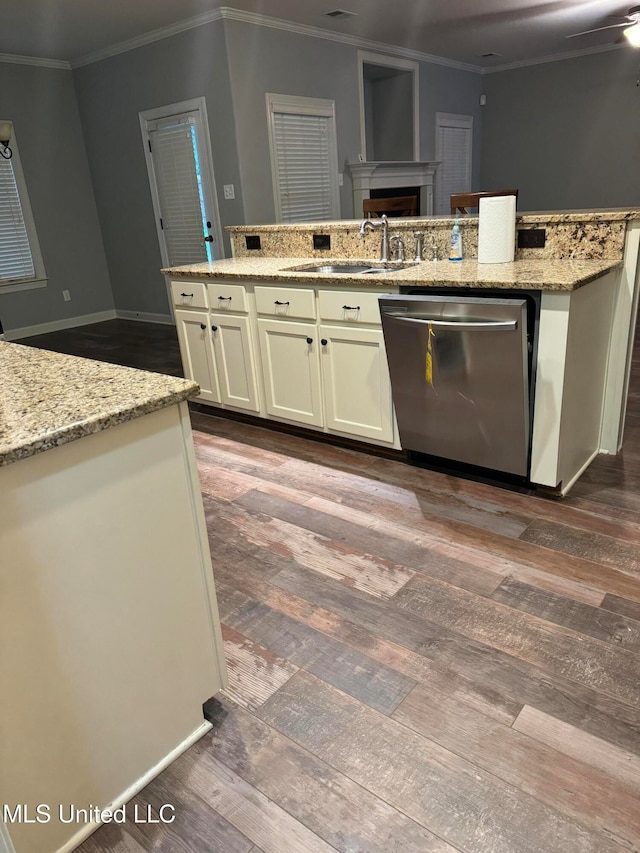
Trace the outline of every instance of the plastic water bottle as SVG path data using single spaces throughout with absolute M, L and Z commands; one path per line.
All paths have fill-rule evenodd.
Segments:
M 451 234 L 449 260 L 452 261 L 462 261 L 463 257 L 462 244 L 462 236 L 459 225 L 459 220 L 456 218 Z

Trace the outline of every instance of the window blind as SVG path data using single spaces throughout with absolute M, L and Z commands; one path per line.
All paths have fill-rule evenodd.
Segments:
M 207 261 L 201 193 L 195 143 L 195 129 L 191 119 L 184 122 L 157 128 L 149 132 L 165 240 L 169 265 Z
M 471 130 L 467 128 L 440 126 L 439 131 L 439 136 L 441 164 L 438 170 L 438 177 L 439 195 L 436 213 L 441 214 L 450 214 L 450 194 L 470 191 L 469 161 L 471 138 Z
M 273 132 L 277 185 L 281 207 L 281 218 L 283 222 L 328 220 L 333 218 L 332 175 L 329 140 L 330 118 L 323 116 L 273 112 Z
M 33 279 L 35 275 L 35 267 L 12 162 L 13 161 L 0 158 L 0 282 Z

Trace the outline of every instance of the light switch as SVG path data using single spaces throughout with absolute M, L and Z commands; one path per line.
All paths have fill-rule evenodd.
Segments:
M 223 190 L 224 188 L 224 198 L 227 200 L 231 200 L 235 199 L 235 192 L 233 183 L 228 185 L 224 185 Z

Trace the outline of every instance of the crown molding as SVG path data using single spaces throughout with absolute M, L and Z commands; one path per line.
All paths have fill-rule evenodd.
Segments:
M 342 34 L 317 27 L 295 23 L 284 19 L 273 18 L 259 14 L 247 12 L 229 7 L 220 7 L 220 13 L 224 19 L 257 25 L 336 42 L 368 50 L 372 50 L 419 61 L 427 62 L 473 73 L 482 73 L 482 67 L 394 45 Z
M 285 20 L 223 6 L 219 8 L 143 34 L 69 61 L 0 53 L 0 62 L 70 70 L 94 63 L 218 20 L 228 20 L 255 25 L 322 39 L 363 49 L 483 75 L 495 73 L 582 57 L 627 47 L 623 44 L 615 44 L 552 55 L 487 67 L 463 62 L 399 46 L 334 32 L 318 27 L 300 24 Z
M 53 68 L 61 70 L 71 70 L 72 67 L 70 63 L 66 61 L 35 57 L 0 53 L 0 63 L 4 63 L 42 67 Z
M 514 70 L 521 68 L 538 65 L 551 63 L 570 59 L 574 59 L 589 55 L 603 53 L 628 47 L 628 45 L 622 44 L 613 44 L 609 45 L 585 49 L 526 60 L 518 61 L 495 66 L 488 68 L 483 68 L 482 75 L 505 71 Z
M 73 60 L 69 65 L 73 69 L 91 64 L 166 38 L 209 23 L 222 19 L 222 9 L 217 9 L 191 18 L 185 19 L 175 24 L 153 30 L 131 39 L 123 41 Z

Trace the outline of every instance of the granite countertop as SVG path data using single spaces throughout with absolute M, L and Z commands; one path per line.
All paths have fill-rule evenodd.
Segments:
M 374 288 L 404 285 L 425 286 L 552 290 L 570 292 L 618 267 L 623 262 L 614 260 L 520 260 L 504 264 L 479 264 L 477 260 L 424 262 L 401 269 L 390 269 L 374 274 L 329 275 L 295 270 L 291 268 L 322 263 L 344 263 L 345 259 L 281 258 L 238 258 L 166 268 L 161 271 L 173 278 L 217 279 L 264 282 L 300 283 Z M 376 265 L 375 261 L 368 259 L 362 263 Z M 359 263 L 350 257 L 348 263 Z
M 196 383 L 178 378 L 51 352 L 13 343 L 0 342 L 0 467 L 152 412 L 178 403 L 197 394 L 199 389 Z
M 571 223 L 625 221 L 640 219 L 640 209 L 632 208 L 611 208 L 607 209 L 598 209 L 539 211 L 517 211 L 516 224 L 553 223 Z M 325 221 L 298 223 L 278 223 L 226 226 L 228 232 L 242 234 L 252 234 L 258 231 L 275 231 L 288 230 L 317 232 L 329 228 L 333 230 L 350 230 L 359 226 L 361 219 Z M 425 225 L 440 226 L 451 226 L 456 219 L 473 224 L 478 223 L 478 214 L 470 214 L 455 216 L 448 214 L 405 218 L 393 218 L 393 224 L 403 223 L 416 227 Z

